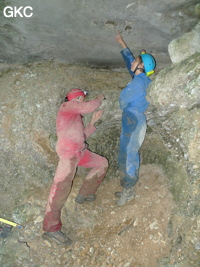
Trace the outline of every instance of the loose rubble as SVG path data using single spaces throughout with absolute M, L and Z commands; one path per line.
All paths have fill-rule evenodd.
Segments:
M 102 186 L 98 189 L 96 202 L 86 203 L 81 205 L 73 202 L 84 177 L 80 174 L 75 178 L 73 188 L 62 212 L 63 230 L 69 237 L 73 239 L 73 244 L 69 247 L 62 247 L 53 242 L 51 243 L 41 238 L 42 232 L 42 224 L 49 187 L 42 191 L 40 189 L 36 192 L 24 203 L 20 203 L 26 214 L 24 229 L 19 229 L 13 228 L 11 236 L 4 240 L 0 240 L 6 253 L 2 258 L 2 262 L 9 264 L 9 257 L 13 260 L 12 252 L 19 256 L 14 261 L 15 266 L 40 266 L 44 267 L 55 266 L 76 266 L 89 267 L 116 266 L 127 267 L 132 266 L 155 267 L 159 259 L 166 257 L 169 253 L 171 246 L 171 241 L 167 232 L 170 216 L 175 206 L 171 194 L 168 190 L 167 180 L 160 167 L 153 165 L 143 165 L 140 174 L 140 179 L 135 189 L 136 193 L 136 198 L 122 206 L 117 206 L 115 202 L 116 200 L 114 193 L 120 189 L 118 178 L 104 180 Z

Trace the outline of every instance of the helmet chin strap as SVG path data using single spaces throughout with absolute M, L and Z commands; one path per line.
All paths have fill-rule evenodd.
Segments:
M 140 71 L 144 72 L 144 69 L 142 68 L 138 68 L 138 66 L 142 63 L 138 63 L 138 64 L 133 72 L 133 76 L 132 76 L 133 78 L 137 70 L 142 70 Z

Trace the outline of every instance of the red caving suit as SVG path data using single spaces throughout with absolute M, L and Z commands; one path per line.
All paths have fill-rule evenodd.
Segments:
M 102 101 L 98 99 L 95 99 L 87 102 L 83 102 L 69 101 L 62 104 L 59 109 L 56 121 L 56 127 L 58 140 L 56 147 L 56 151 L 59 157 L 59 161 L 52 186 L 50 192 L 47 204 L 45 216 L 43 224 L 43 230 L 46 232 L 60 231 L 62 227 L 61 218 L 61 210 L 70 192 L 77 166 L 81 166 L 87 168 L 92 168 L 88 174 L 78 194 L 85 196 L 90 194 L 94 194 L 105 176 L 108 167 L 108 163 L 107 159 L 92 152 L 87 150 L 85 140 L 97 129 L 89 123 L 84 129 L 84 127 L 81 114 L 91 113 L 97 109 L 101 105 Z

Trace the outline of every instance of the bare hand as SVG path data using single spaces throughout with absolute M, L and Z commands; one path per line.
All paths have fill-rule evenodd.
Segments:
M 123 39 L 119 31 L 117 31 L 117 35 L 115 39 L 116 39 L 117 42 L 122 43 L 123 41 Z
M 121 44 L 123 48 L 126 48 L 127 46 L 119 31 L 117 31 L 117 35 L 115 39 L 117 42 Z
M 95 111 L 97 112 L 93 113 L 91 121 L 91 124 L 94 125 L 94 123 L 98 121 L 100 119 L 104 112 L 104 110 L 98 110 L 100 111 Z

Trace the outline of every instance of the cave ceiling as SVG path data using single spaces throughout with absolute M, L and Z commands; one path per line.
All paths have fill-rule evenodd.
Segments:
M 74 64 L 84 64 L 95 67 L 112 68 L 119 68 L 124 66 L 123 62 L 119 54 L 120 46 L 115 40 L 117 29 L 121 32 L 127 44 L 136 56 L 143 49 L 153 54 L 157 60 L 157 67 L 161 69 L 171 63 L 168 53 L 168 45 L 170 41 L 179 37 L 185 33 L 190 31 L 197 23 L 199 19 L 195 14 L 195 6 L 199 1 L 181 0 L 131 0 L 58 0 L 54 1 L 50 0 L 0 0 L 0 63 L 25 63 L 44 60 L 56 60 L 60 62 Z M 18 13 L 9 13 L 10 17 L 6 16 L 4 12 L 7 5 L 16 9 L 22 7 L 20 10 L 22 16 Z M 25 7 L 32 7 L 23 13 Z

